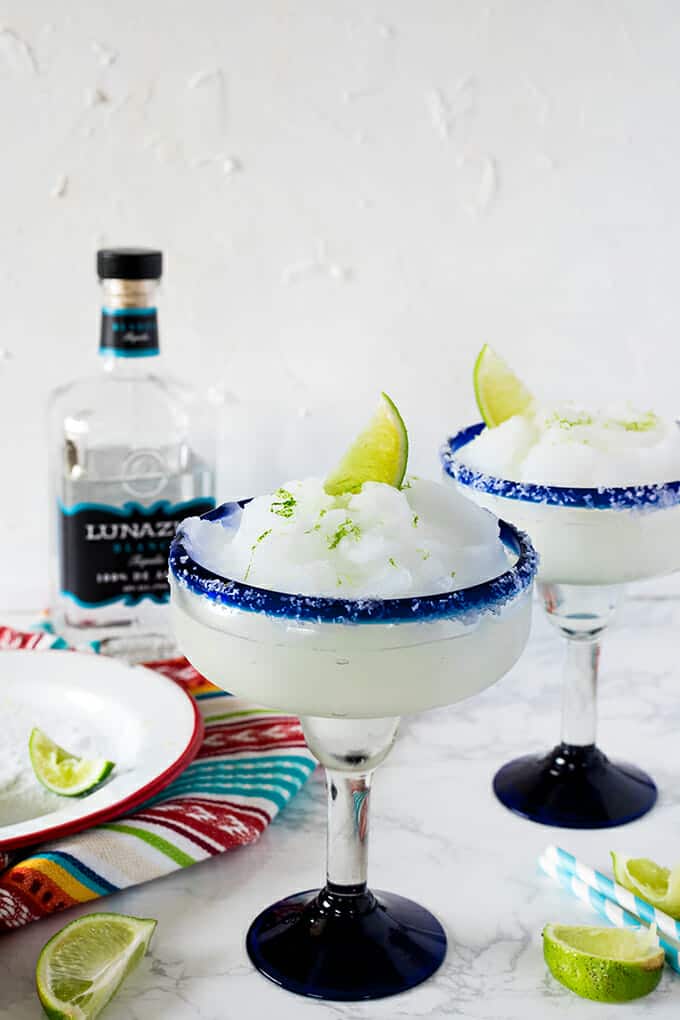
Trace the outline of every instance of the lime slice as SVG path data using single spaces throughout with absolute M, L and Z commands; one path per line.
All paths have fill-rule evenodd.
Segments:
M 39 997 L 47 1016 L 55 1020 L 90 1020 L 98 1016 L 145 954 L 157 922 L 151 919 L 143 919 L 111 913 L 97 913 L 83 916 L 68 924 L 50 939 L 41 951 L 36 968 L 36 984 Z
M 549 969 L 555 978 L 569 989 L 582 997 L 608 1003 L 625 1002 L 641 997 L 654 990 L 660 979 L 664 963 L 664 954 L 658 943 L 657 931 L 649 929 L 640 930 L 568 926 L 549 924 L 543 930 L 544 956 Z
M 80 758 L 62 748 L 37 727 L 32 730 L 29 741 L 29 750 L 31 762 L 37 779 L 50 791 L 63 796 L 77 796 L 89 792 L 109 775 L 116 764 L 105 759 L 86 759 Z
M 657 907 L 675 919 L 680 919 L 680 864 L 672 869 L 665 868 L 648 859 L 642 858 L 630 858 L 611 852 L 615 879 L 620 884 L 655 907 Z
M 488 344 L 483 346 L 476 360 L 473 371 L 473 382 L 476 400 L 485 424 L 490 427 L 495 427 L 515 415 L 525 413 L 533 403 L 533 397 L 523 384 L 499 355 L 498 356 Z
M 383 392 L 379 407 L 368 427 L 358 436 L 337 467 L 325 481 L 325 491 L 330 495 L 358 492 L 366 481 L 382 482 L 399 488 L 404 478 L 408 456 L 408 433 L 397 408 L 391 399 Z

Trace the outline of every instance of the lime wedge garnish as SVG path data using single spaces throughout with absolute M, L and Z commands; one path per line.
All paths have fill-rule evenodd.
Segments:
M 38 727 L 32 730 L 29 741 L 29 750 L 31 762 L 37 779 L 50 791 L 63 796 L 76 796 L 89 792 L 109 775 L 115 763 L 105 759 L 86 759 L 78 757 L 58 745 Z
M 143 919 L 111 913 L 97 913 L 83 916 L 68 924 L 50 939 L 41 951 L 36 968 L 36 984 L 39 997 L 47 1016 L 55 1020 L 91 1020 L 98 1016 L 145 954 L 157 922 L 151 919 Z
M 325 491 L 330 495 L 358 492 L 366 481 L 382 482 L 399 488 L 404 478 L 408 456 L 408 433 L 397 408 L 391 399 L 383 392 L 378 410 L 369 425 L 355 440 L 337 467 L 324 482 Z
M 615 879 L 620 884 L 649 903 L 676 919 L 680 919 L 680 865 L 672 869 L 665 868 L 648 859 L 640 858 L 630 858 L 611 852 Z
M 496 354 L 487 343 L 482 348 L 476 360 L 473 372 L 473 382 L 476 400 L 485 424 L 490 427 L 496 427 L 513 416 L 527 411 L 533 402 L 533 397 L 524 385 L 500 356 Z
M 659 946 L 655 930 L 645 929 L 641 930 L 568 926 L 549 924 L 543 929 L 543 946 L 545 960 L 553 976 L 566 987 L 582 997 L 608 1003 L 625 1002 L 644 996 L 653 990 L 659 982 L 664 964 L 664 952 Z

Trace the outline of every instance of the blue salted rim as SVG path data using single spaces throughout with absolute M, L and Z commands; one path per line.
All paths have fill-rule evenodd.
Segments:
M 169 558 L 170 571 L 177 582 L 194 594 L 216 604 L 275 617 L 303 621 L 343 624 L 402 623 L 457 619 L 467 622 L 482 613 L 498 614 L 505 605 L 529 589 L 537 571 L 538 557 L 527 535 L 509 523 L 499 521 L 501 541 L 519 557 L 514 566 L 492 580 L 452 592 L 423 597 L 351 600 L 278 592 L 251 586 L 212 572 L 193 559 L 181 525 L 171 546 Z M 203 515 L 202 519 L 214 522 L 227 520 L 248 500 L 240 503 L 227 503 Z
M 461 485 L 495 496 L 537 504 L 600 510 L 610 509 L 617 510 L 666 508 L 680 503 L 680 480 L 651 485 L 594 488 L 580 487 L 548 486 L 500 478 L 472 469 L 459 459 L 459 452 L 480 434 L 487 427 L 482 423 L 477 423 L 463 429 L 444 443 L 440 450 L 440 458 L 444 472 Z

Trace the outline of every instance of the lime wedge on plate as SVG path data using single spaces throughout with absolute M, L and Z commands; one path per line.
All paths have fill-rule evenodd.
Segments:
M 642 930 L 568 926 L 548 924 L 543 931 L 543 946 L 545 960 L 553 976 L 561 983 L 581 997 L 607 1003 L 626 1002 L 643 996 L 654 990 L 660 979 L 664 963 L 664 952 L 659 946 L 656 930 Z
M 50 791 L 63 796 L 77 796 L 89 792 L 106 778 L 114 767 L 114 763 L 103 758 L 95 759 L 79 758 L 58 745 L 38 727 L 32 730 L 29 741 L 29 750 L 31 762 L 37 779 Z
M 657 907 L 675 919 L 680 919 L 680 865 L 672 869 L 665 868 L 648 859 L 642 858 L 631 858 L 612 852 L 611 854 L 615 879 L 618 883 L 655 907 Z
M 534 401 L 531 394 L 502 358 L 488 345 L 484 345 L 477 357 L 473 371 L 473 380 L 475 395 L 479 410 L 487 427 L 495 427 L 515 415 L 525 413 Z
M 370 481 L 386 483 L 396 488 L 400 487 L 405 474 L 408 457 L 408 433 L 395 403 L 383 392 L 379 407 L 368 427 L 358 436 L 337 467 L 324 482 L 325 491 L 330 495 L 359 492 L 364 482 Z
M 39 997 L 47 1016 L 54 1020 L 91 1020 L 98 1016 L 145 954 L 157 921 L 109 913 L 97 913 L 80 917 L 63 928 L 49 940 L 40 953 L 36 969 L 36 984 Z

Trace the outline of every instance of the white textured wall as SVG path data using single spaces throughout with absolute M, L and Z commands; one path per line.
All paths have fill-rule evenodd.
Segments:
M 0 579 L 0 603 L 38 603 L 44 592 L 44 537 L 48 502 L 44 477 L 43 410 L 48 389 L 69 376 L 96 368 L 97 306 L 92 253 L 102 243 L 162 245 L 168 259 L 161 329 L 170 367 L 205 383 L 219 381 L 236 400 L 232 430 L 241 431 L 244 402 L 255 399 L 260 424 L 257 450 L 240 443 L 224 450 L 223 478 L 241 487 L 320 467 L 335 452 L 357 409 L 383 387 L 396 397 L 410 425 L 419 469 L 434 470 L 436 445 L 443 434 L 474 414 L 469 381 L 472 357 L 484 339 L 501 348 L 535 387 L 559 392 L 622 393 L 676 411 L 679 355 L 680 8 L 671 0 L 332 0 L 88 0 L 4 0 L 0 8 L 0 349 L 0 418 L 3 447 L 1 530 L 15 566 Z M 330 423 L 318 420 L 324 401 L 333 408 Z

